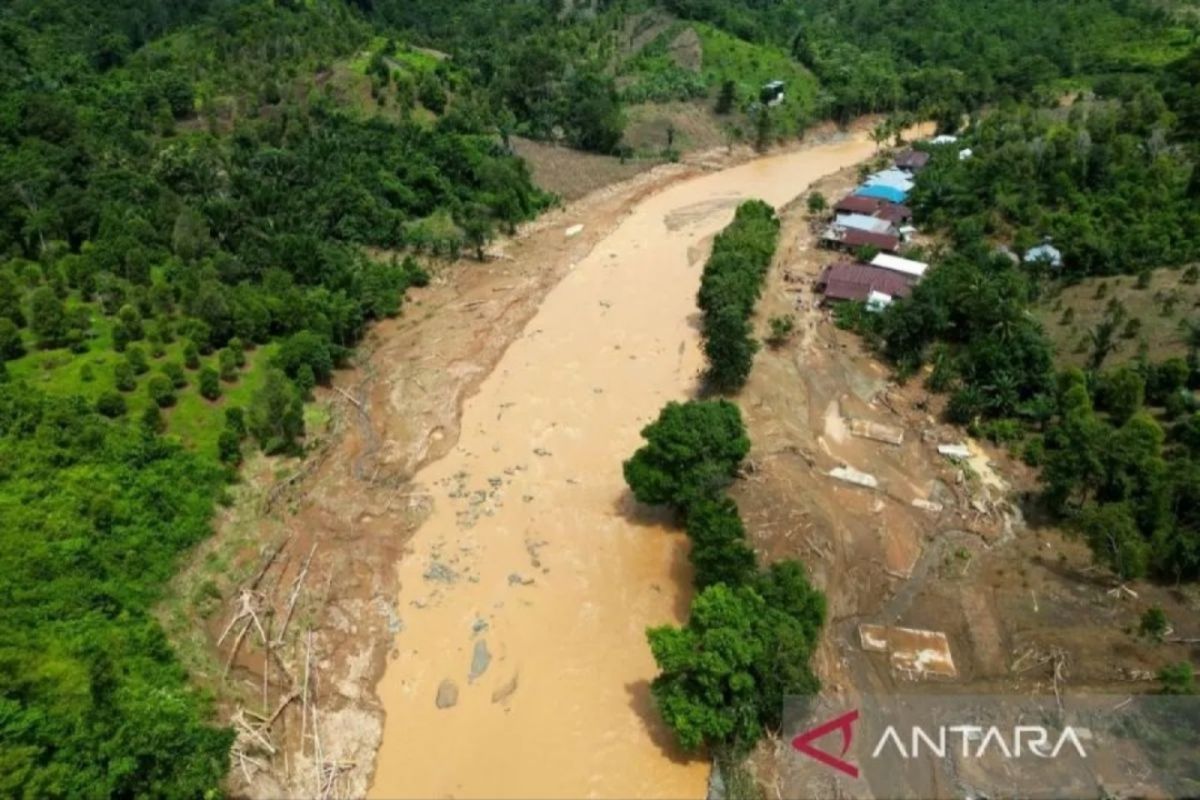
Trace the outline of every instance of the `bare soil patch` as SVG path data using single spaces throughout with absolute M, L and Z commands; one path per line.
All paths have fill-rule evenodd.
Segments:
M 648 171 L 660 162 L 648 159 L 628 159 L 583 152 L 552 144 L 516 137 L 512 141 L 514 151 L 529 165 L 534 183 L 541 188 L 553 193 L 568 202 L 577 200 L 597 190 L 628 179 Z

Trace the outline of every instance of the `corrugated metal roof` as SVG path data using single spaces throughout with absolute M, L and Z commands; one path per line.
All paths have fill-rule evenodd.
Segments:
M 867 214 L 873 214 L 885 201 L 875 198 L 853 195 L 848 195 L 837 202 L 834 207 L 835 211 L 841 212 Z
M 879 253 L 872 261 L 870 265 L 917 278 L 922 277 L 928 268 L 928 264 L 883 253 Z
M 897 188 L 881 185 L 865 185 L 855 190 L 854 194 L 858 196 L 881 199 L 898 204 L 903 203 L 907 198 L 907 192 Z
M 897 236 L 832 225 L 824 231 L 823 240 L 849 247 L 857 247 L 868 245 L 883 250 L 894 252 L 899 247 L 899 240 Z
M 907 170 L 918 171 L 927 165 L 930 158 L 930 153 L 910 149 L 899 154 L 895 159 L 895 163 L 898 168 Z
M 836 224 L 844 227 L 884 234 L 893 235 L 897 234 L 892 225 L 888 220 L 859 213 L 845 213 L 837 215 Z
M 1049 243 L 1047 243 L 1034 247 L 1027 251 L 1023 259 L 1027 263 L 1038 261 L 1044 261 L 1055 267 L 1062 266 L 1062 256 L 1061 251 Z
M 875 216 L 893 223 L 893 225 L 906 222 L 912 218 L 912 213 L 911 209 L 904 205 L 892 203 L 885 201 L 880 201 L 880 208 L 875 212 Z
M 893 168 L 877 172 L 870 175 L 865 182 L 867 186 L 878 185 L 893 187 L 909 193 L 915 184 L 910 175 L 902 170 Z
M 818 280 L 817 289 L 830 299 L 866 301 L 873 291 L 893 297 L 907 297 L 911 292 L 910 282 L 903 276 L 890 271 L 855 262 L 838 262 L 826 268 Z

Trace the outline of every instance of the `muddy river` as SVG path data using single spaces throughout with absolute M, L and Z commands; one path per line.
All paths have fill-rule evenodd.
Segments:
M 656 671 L 643 634 L 648 625 L 678 622 L 686 613 L 690 580 L 683 535 L 634 512 L 623 481 L 620 464 L 640 443 L 639 431 L 667 401 L 692 395 L 701 364 L 695 298 L 710 236 L 728 223 L 738 202 L 757 197 L 779 206 L 802 194 L 811 181 L 870 156 L 873 145 L 859 137 L 753 161 L 676 184 L 640 202 L 555 288 L 464 409 L 457 447 L 415 477 L 433 507 L 398 566 L 401 584 L 393 655 L 378 689 L 387 717 L 371 797 L 702 797 L 709 764 L 677 753 L 652 709 L 647 688 Z

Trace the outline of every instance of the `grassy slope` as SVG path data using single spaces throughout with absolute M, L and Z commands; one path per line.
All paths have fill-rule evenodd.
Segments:
M 1104 319 L 1110 302 L 1115 299 L 1125 306 L 1127 318 L 1141 320 L 1141 329 L 1135 337 L 1127 338 L 1118 333 L 1119 348 L 1105 361 L 1105 366 L 1113 366 L 1132 360 L 1137 356 L 1141 342 L 1147 342 L 1149 356 L 1154 362 L 1186 355 L 1184 328 L 1187 320 L 1196 318 L 1196 310 L 1200 303 L 1200 285 L 1182 283 L 1180 270 L 1159 269 L 1154 272 L 1149 287 L 1138 289 L 1134 276 L 1100 277 L 1087 279 L 1045 298 L 1034 307 L 1033 313 L 1042 324 L 1054 347 L 1056 360 L 1060 365 L 1084 366 L 1091 351 L 1087 344 L 1087 335 Z M 1062 320 L 1068 308 L 1073 309 L 1073 320 L 1065 325 Z
M 111 336 L 113 320 L 94 310 L 92 336 L 86 353 L 73 353 L 65 348 L 39 350 L 27 339 L 27 352 L 22 358 L 7 362 L 9 374 L 53 395 L 79 395 L 92 402 L 115 386 L 114 367 L 126 357 L 113 350 Z M 218 436 L 223 426 L 224 407 L 233 406 L 246 407 L 261 382 L 276 345 L 269 345 L 246 351 L 247 362 L 235 382 L 221 382 L 222 396 L 215 401 L 205 400 L 198 392 L 198 370 L 185 370 L 189 385 L 176 390 L 177 400 L 174 406 L 164 411 L 168 426 L 167 433 L 177 437 L 187 446 L 212 457 L 216 457 Z M 146 387 L 150 377 L 161 372 L 162 365 L 172 361 L 183 364 L 183 339 L 177 339 L 164 347 L 164 355 L 153 358 L 145 341 L 134 343 L 146 351 L 149 371 L 137 377 L 137 387 L 123 395 L 128 405 L 128 417 L 135 420 L 150 402 Z M 201 358 L 202 365 L 218 369 L 216 353 Z M 84 377 L 84 367 L 90 367 L 91 380 Z
M 629 104 L 630 131 L 626 141 L 637 149 L 659 146 L 660 135 L 647 135 L 644 127 L 663 128 L 671 121 L 682 136 L 675 144 L 680 148 L 713 146 L 725 140 L 724 128 L 735 129 L 743 139 L 753 136 L 754 121 L 747 112 L 756 102 L 762 85 L 774 79 L 786 82 L 785 102 L 771 111 L 775 136 L 797 136 L 811 120 L 818 87 L 815 78 L 784 51 L 769 45 L 749 43 L 704 23 L 674 23 L 620 68 L 620 82 Z M 690 33 L 699 38 L 700 60 L 696 65 L 680 64 L 680 58 L 670 52 L 671 45 Z M 721 87 L 729 79 L 737 86 L 737 110 L 724 118 L 712 112 Z

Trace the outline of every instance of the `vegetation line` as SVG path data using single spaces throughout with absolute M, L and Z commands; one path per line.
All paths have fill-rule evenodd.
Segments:
M 766 274 L 777 247 L 780 225 L 772 206 L 760 200 L 750 200 L 739 205 L 732 223 L 716 236 L 711 254 L 704 268 L 697 302 L 703 314 L 703 348 L 709 363 L 706 378 L 711 387 L 722 393 L 736 392 L 745 384 L 759 345 L 752 335 L 750 320 L 755 303 L 761 294 Z

